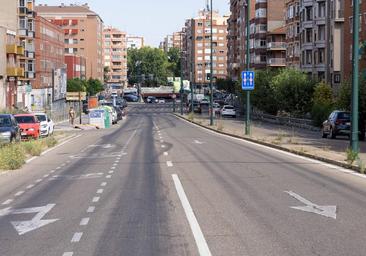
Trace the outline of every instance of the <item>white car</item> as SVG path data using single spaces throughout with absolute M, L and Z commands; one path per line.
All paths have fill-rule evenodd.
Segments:
M 230 116 L 234 118 L 236 118 L 236 111 L 234 107 L 230 105 L 226 105 L 222 108 L 221 113 L 221 115 L 222 117 L 226 116 Z
M 164 104 L 165 103 L 165 99 L 159 99 L 158 102 L 160 104 Z
M 55 126 L 53 121 L 48 117 L 46 113 L 34 113 L 34 114 L 40 122 L 40 136 L 49 136 L 53 134 L 54 130 L 54 126 Z

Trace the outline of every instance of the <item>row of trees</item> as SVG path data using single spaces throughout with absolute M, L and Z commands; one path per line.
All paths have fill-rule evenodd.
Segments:
M 180 76 L 181 61 L 180 50 L 176 48 L 172 48 L 166 53 L 160 49 L 148 47 L 144 47 L 140 49 L 128 49 L 128 71 L 129 83 L 133 84 L 141 82 L 144 86 L 148 86 L 167 85 L 167 77 L 175 77 Z
M 97 79 L 93 79 L 91 78 L 87 80 L 84 80 L 77 78 L 73 79 L 69 79 L 67 82 L 67 92 L 87 92 L 87 94 L 91 96 L 95 96 L 98 93 L 104 90 L 104 87 L 101 81 Z
M 316 81 L 300 71 L 293 69 L 282 69 L 280 70 L 264 70 L 256 71 L 255 83 L 256 87 L 252 94 L 252 103 L 255 108 L 270 114 L 276 115 L 280 113 L 285 113 L 291 116 L 300 118 L 309 117 L 314 120 L 314 124 L 320 126 L 322 123 L 334 109 L 350 110 L 351 102 L 351 81 L 345 81 L 336 94 L 327 83 Z M 360 112 L 366 112 L 366 79 L 360 77 Z M 240 97 L 243 102 L 245 102 L 245 94 L 242 90 L 240 84 L 236 82 L 235 86 L 236 92 Z M 230 86 L 230 82 L 226 81 L 220 87 Z

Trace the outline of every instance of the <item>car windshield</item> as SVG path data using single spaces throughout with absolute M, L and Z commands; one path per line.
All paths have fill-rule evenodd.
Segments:
M 47 119 L 45 115 L 36 115 L 37 119 L 41 122 L 47 121 Z
M 233 110 L 234 108 L 235 107 L 227 106 L 224 108 L 227 110 Z
M 0 127 L 10 127 L 11 125 L 11 121 L 9 117 L 0 117 Z
M 35 121 L 34 117 L 30 116 L 18 116 L 14 118 L 16 119 L 18 123 L 35 123 Z
M 346 112 L 340 112 L 338 115 L 338 119 L 349 120 L 351 119 L 351 117 L 350 113 Z

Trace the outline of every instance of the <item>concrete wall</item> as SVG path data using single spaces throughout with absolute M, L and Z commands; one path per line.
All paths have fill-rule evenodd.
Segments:
M 17 5 L 18 1 L 16 0 L 1 0 L 0 17 L 0 26 L 2 26 L 10 30 L 15 31 L 17 30 Z

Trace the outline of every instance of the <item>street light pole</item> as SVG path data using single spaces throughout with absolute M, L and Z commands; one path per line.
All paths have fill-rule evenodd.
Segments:
M 247 0 L 247 5 L 246 24 L 246 33 L 247 31 L 246 40 L 246 61 L 247 71 L 250 71 L 250 23 L 250 1 L 252 0 Z M 250 90 L 246 91 L 246 116 L 245 133 L 246 135 L 250 135 Z
M 213 114 L 213 1 L 211 0 L 210 3 L 211 20 L 210 23 L 210 35 L 211 33 L 210 40 L 210 46 L 211 44 L 210 53 L 210 126 L 212 126 L 214 125 Z
M 358 106 L 359 100 L 359 31 L 360 21 L 359 16 L 360 10 L 360 6 L 359 0 L 353 0 L 353 70 L 352 93 L 352 125 L 351 144 L 352 150 L 357 153 L 359 152 L 359 139 L 358 134 L 359 126 L 358 122 L 359 114 L 358 115 L 359 109 L 359 104 Z
M 181 64 L 180 71 L 180 89 L 180 113 L 181 115 L 185 114 L 183 112 L 183 66 L 182 62 L 183 56 L 183 51 L 182 42 L 183 38 L 182 37 L 182 32 L 180 35 L 180 40 L 181 56 L 180 60 Z

